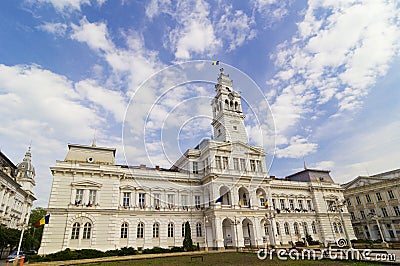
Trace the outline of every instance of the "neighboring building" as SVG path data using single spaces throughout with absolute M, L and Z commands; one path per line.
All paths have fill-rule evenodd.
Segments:
M 306 169 L 283 179 L 268 177 L 265 155 L 262 148 L 249 145 L 245 129 L 240 94 L 233 91 L 231 79 L 221 70 L 216 87 L 216 97 L 212 100 L 214 139 L 203 140 L 197 147 L 188 150 L 170 169 L 150 168 L 143 165 L 135 167 L 115 164 L 115 149 L 95 146 L 71 145 L 65 159 L 50 168 L 54 178 L 47 212 L 51 214 L 51 222 L 45 226 L 39 254 L 47 254 L 66 249 L 90 249 L 107 250 L 130 246 L 138 249 L 160 247 L 182 246 L 184 235 L 184 225 L 187 220 L 191 225 L 193 242 L 204 248 L 222 249 L 231 247 L 262 246 L 266 244 L 283 245 L 304 239 L 307 233 L 320 242 L 333 242 L 345 237 L 344 229 L 348 229 L 349 237 L 354 238 L 347 209 L 343 209 L 344 225 L 337 210 L 332 207 L 336 202 L 343 200 L 343 189 L 330 178 L 329 171 Z
M 351 216 L 351 221 L 357 238 L 364 239 L 369 239 L 373 240 L 382 239 L 379 229 L 381 230 L 385 241 L 399 241 L 400 237 L 400 191 L 399 187 L 400 181 L 400 169 L 382 173 L 371 176 L 359 176 L 350 182 L 342 185 L 348 208 Z
M 16 165 L 4 154 L 0 150 L 0 165 L 1 169 L 0 174 L 0 223 L 10 228 L 22 229 L 20 228 L 28 223 L 30 213 L 34 200 L 36 200 L 33 193 L 33 189 L 35 185 L 34 176 L 35 178 L 35 170 L 31 162 L 31 153 L 30 148 L 25 155 L 23 161 Z

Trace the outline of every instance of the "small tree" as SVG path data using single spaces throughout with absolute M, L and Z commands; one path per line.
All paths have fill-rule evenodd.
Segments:
M 189 222 L 187 221 L 185 224 L 185 235 L 183 243 L 183 247 L 185 251 L 192 251 L 193 249 L 193 244 L 191 236 L 191 230 Z

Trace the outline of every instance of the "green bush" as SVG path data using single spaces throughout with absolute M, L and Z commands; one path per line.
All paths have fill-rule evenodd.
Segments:
M 142 253 L 143 254 L 155 254 L 166 253 L 170 253 L 171 251 L 170 249 L 166 249 L 159 247 L 155 247 L 151 249 L 144 249 Z

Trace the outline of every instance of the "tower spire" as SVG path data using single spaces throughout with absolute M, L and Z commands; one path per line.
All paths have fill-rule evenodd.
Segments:
M 95 130 L 92 143 L 92 147 L 96 147 L 96 130 Z

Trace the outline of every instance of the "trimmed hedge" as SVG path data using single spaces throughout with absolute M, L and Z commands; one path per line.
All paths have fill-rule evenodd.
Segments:
M 117 256 L 121 256 L 134 255 L 138 254 L 138 251 L 132 247 L 125 247 L 120 249 L 114 250 L 109 250 L 105 252 L 100 251 L 92 249 L 72 250 L 68 248 L 64 250 L 44 256 L 36 255 L 31 255 L 26 256 L 25 261 L 34 262 L 62 261 L 69 260 L 75 260 L 95 258 Z M 155 247 L 151 249 L 144 249 L 141 254 L 157 254 L 164 253 L 183 252 L 185 248 L 181 247 L 172 247 L 171 249 L 167 249 L 159 247 Z M 196 250 L 196 245 L 192 247 Z

